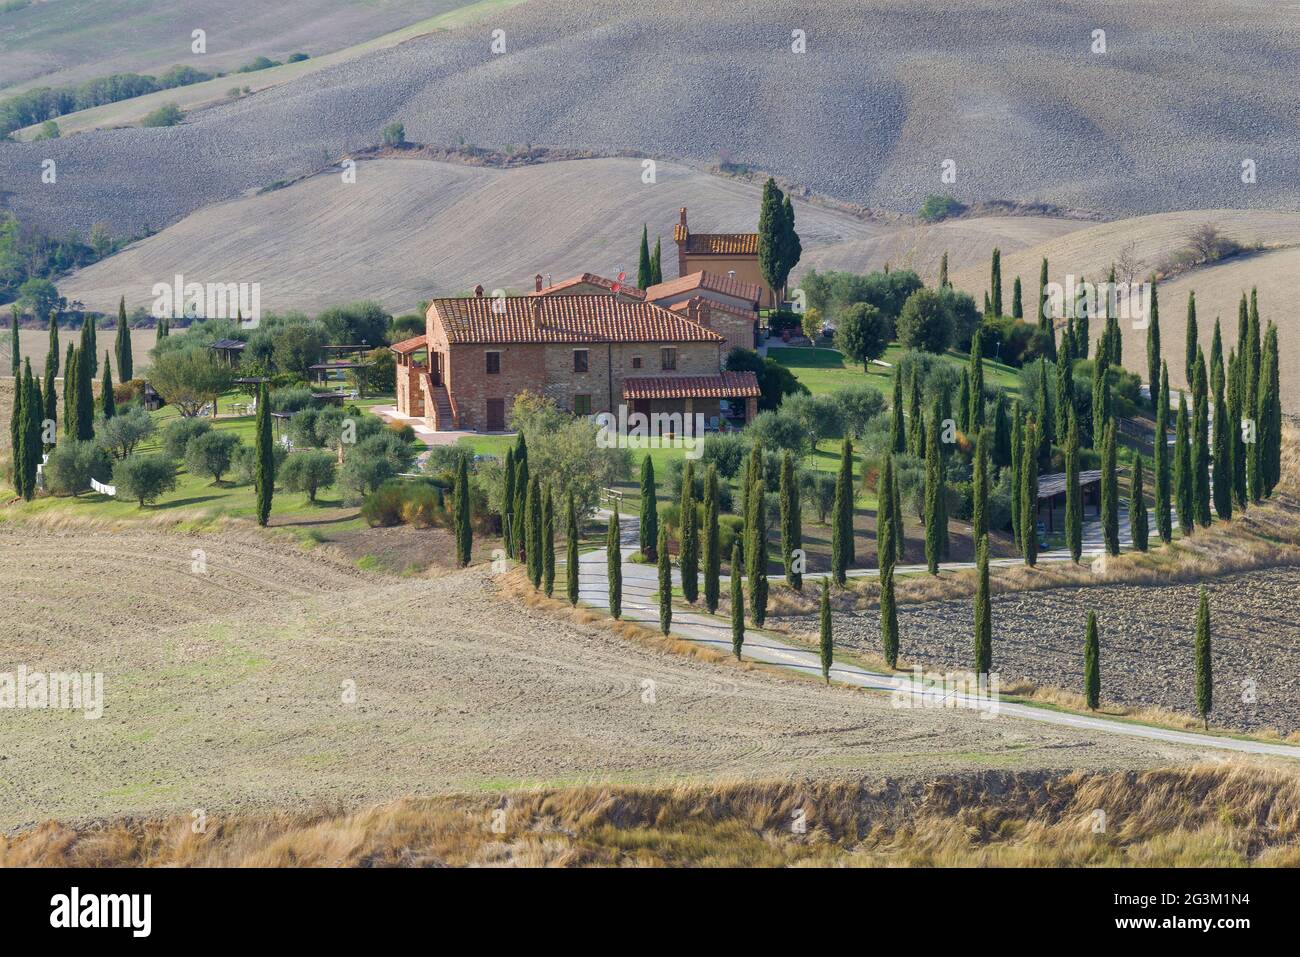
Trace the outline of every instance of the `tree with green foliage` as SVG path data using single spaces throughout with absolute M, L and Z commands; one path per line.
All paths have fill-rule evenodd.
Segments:
M 14 394 L 10 424 L 10 447 L 12 458 L 13 486 L 16 494 L 22 496 L 24 489 L 24 475 L 21 467 L 22 461 L 21 449 L 26 422 L 24 408 L 26 393 L 22 376 L 15 377 Z
M 907 450 L 906 439 L 906 425 L 904 412 L 901 367 L 896 363 L 893 374 L 890 430 L 890 449 L 895 453 L 901 453 Z
M 1194 367 L 1199 351 L 1195 291 L 1190 291 L 1187 310 L 1185 349 L 1185 374 L 1188 387 L 1192 386 L 1194 375 Z
M 1070 418 L 1074 411 L 1074 393 L 1072 361 L 1067 354 L 1062 354 L 1057 361 L 1053 400 L 1054 420 L 1053 436 L 1056 442 L 1063 445 L 1067 438 Z
M 527 499 L 530 481 L 528 460 L 525 446 L 521 455 L 522 443 L 517 442 L 515 452 L 515 482 L 511 537 L 513 548 L 513 556 L 519 561 L 526 564 L 528 555 Z M 523 437 L 522 431 L 520 437 L 521 441 Z
M 205 407 L 214 404 L 218 397 L 230 389 L 233 383 L 233 371 L 223 363 L 217 361 L 209 350 L 201 347 L 171 349 L 158 355 L 148 374 L 148 380 L 155 390 L 184 417 L 197 417 Z M 79 352 L 84 356 L 84 348 L 79 348 Z
M 989 476 L 988 471 L 989 449 L 991 442 L 990 430 L 986 428 L 980 431 L 977 436 L 973 466 L 972 485 L 972 536 L 975 541 L 988 531 Z
M 1172 541 L 1170 459 L 1167 439 L 1168 435 L 1169 393 L 1167 364 L 1162 361 L 1156 403 L 1156 423 L 1154 435 L 1154 504 L 1156 529 L 1163 543 L 1168 544 Z
M 22 405 L 23 420 L 21 442 L 15 462 L 15 473 L 20 467 L 22 472 L 22 498 L 29 501 L 34 498 L 37 488 L 37 475 L 44 451 L 43 447 L 41 423 L 44 405 L 39 382 L 31 373 L 30 358 L 24 360 L 24 374 L 21 384 L 24 394 Z
M 141 508 L 158 500 L 162 495 L 175 489 L 177 482 L 175 463 L 163 454 L 143 455 L 136 454 L 114 462 L 112 478 L 119 500 L 136 500 Z
M 1112 416 L 1111 395 L 1108 379 L 1109 366 L 1104 356 L 1098 355 L 1094 364 L 1092 399 L 1092 444 L 1094 449 L 1099 449 L 1104 437 L 1105 426 Z
M 957 407 L 957 428 L 964 435 L 970 436 L 969 416 L 970 400 L 971 392 L 969 370 L 963 367 L 961 373 Z
M 640 243 L 638 261 L 638 288 L 644 290 L 652 286 L 652 265 L 648 239 L 648 227 L 643 223 L 643 231 Z
M 1107 424 L 1103 436 L 1101 467 L 1101 514 L 1103 537 L 1107 552 L 1114 557 L 1120 553 L 1119 537 L 1117 451 L 1116 423 L 1113 418 Z
M 79 379 L 76 369 L 77 359 L 77 353 L 75 347 L 69 344 L 64 363 L 63 414 L 63 431 L 65 436 L 74 439 L 78 437 L 77 419 L 79 408 L 77 397 L 77 386 Z
M 819 643 L 820 661 L 822 672 L 825 682 L 829 685 L 829 675 L 833 662 L 833 644 L 832 623 L 829 594 L 829 581 L 823 577 L 821 584 L 819 626 Z
M 1005 391 L 999 390 L 994 409 L 993 424 L 993 434 L 991 454 L 992 465 L 999 471 L 1010 466 L 1012 462 L 1012 432 L 1010 420 L 1007 411 Z
M 527 545 L 526 552 L 526 560 L 527 574 L 535 589 L 540 588 L 542 577 L 542 498 L 540 480 L 539 476 L 531 476 L 525 508 Z
M 977 675 L 986 675 L 991 672 L 992 658 L 992 647 L 991 600 L 989 574 L 989 544 L 987 534 L 976 539 L 977 585 L 974 607 L 974 670 Z
M 185 448 L 185 463 L 187 471 L 192 475 L 212 478 L 215 485 L 220 485 L 222 477 L 232 466 L 236 450 L 240 444 L 238 436 L 232 432 L 210 430 L 191 439 Z
M 950 286 L 949 275 L 949 255 L 946 250 L 942 255 L 939 272 L 938 288 L 942 289 Z
M 1215 511 L 1220 519 L 1230 520 L 1232 516 L 1232 455 L 1231 446 L 1232 424 L 1225 395 L 1225 384 L 1221 381 L 1215 395 L 1213 437 L 1213 457 L 1215 473 L 1212 492 Z
M 101 413 L 105 419 L 110 419 L 115 415 L 116 407 L 108 352 L 106 350 L 101 385 Z
M 74 437 L 81 440 L 90 440 L 94 438 L 94 423 L 95 415 L 93 386 L 95 366 L 98 362 L 90 351 L 92 338 L 83 325 L 82 343 L 77 350 L 75 401 L 76 405 L 75 433 Z
M 265 528 L 269 519 L 274 491 L 275 471 L 274 445 L 270 412 L 269 390 L 266 383 L 261 383 L 258 388 L 256 422 L 255 426 L 256 444 L 256 465 L 254 482 L 256 497 L 257 523 Z
M 662 266 L 662 252 L 661 239 L 657 237 L 654 249 L 651 256 L 650 280 L 652 285 L 656 285 L 663 282 Z
M 1140 552 L 1148 551 L 1149 535 L 1149 524 L 1145 500 L 1143 459 L 1135 453 L 1131 481 L 1129 507 L 1130 528 L 1133 544 Z
M 90 366 L 90 374 L 92 383 L 98 372 L 97 325 L 94 315 L 86 317 L 83 321 L 83 348 L 88 356 L 93 357 Z
M 745 556 L 748 566 L 750 616 L 758 627 L 762 627 L 765 620 L 768 595 L 768 584 L 766 576 L 768 556 L 766 502 L 761 480 L 755 480 L 750 497 L 751 521 L 745 549 Z
M 1193 471 L 1190 433 L 1185 396 L 1180 391 L 1176 425 L 1176 437 L 1174 453 L 1174 500 L 1179 526 L 1185 536 L 1191 534 L 1195 528 L 1193 481 Z
M 878 490 L 878 503 L 877 554 L 879 567 L 881 632 L 882 650 L 886 661 L 891 668 L 896 667 L 898 650 L 898 626 L 894 587 L 894 571 L 898 555 L 896 540 L 899 533 L 895 512 L 898 494 L 892 454 L 887 454 L 880 476 Z
M 731 563 L 730 588 L 730 613 L 733 651 L 737 660 L 741 659 L 745 628 L 744 621 L 744 605 L 741 570 L 741 551 L 740 542 L 733 544 Z
M 1282 416 L 1280 394 L 1279 351 L 1276 325 L 1270 321 L 1264 337 L 1262 351 L 1257 413 L 1257 444 L 1261 445 L 1259 456 L 1260 462 L 1261 488 L 1263 495 L 1270 496 L 1281 478 Z
M 846 437 L 842 441 L 841 460 L 837 480 L 832 522 L 832 573 L 836 584 L 844 586 L 847 576 L 847 569 L 856 561 L 854 537 L 854 485 L 852 475 L 853 449 L 851 440 Z
M 616 620 L 621 618 L 622 610 L 622 573 L 621 569 L 622 559 L 619 516 L 617 506 L 609 518 L 606 544 L 607 558 L 608 596 L 611 616 Z
M 1037 421 L 1031 418 L 1026 421 L 1024 432 L 1024 447 L 1021 454 L 1020 469 L 1020 520 L 1021 546 L 1025 564 L 1031 567 L 1036 566 L 1038 547 L 1037 518 L 1038 488 L 1038 466 L 1036 452 L 1038 445 Z
M 787 585 L 799 592 L 802 588 L 802 555 L 802 546 L 801 513 L 798 485 L 795 476 L 793 454 L 787 450 L 783 456 L 780 483 L 780 510 L 782 541 L 782 557 Z
M 655 476 L 652 458 L 648 453 L 642 461 L 640 480 L 640 538 L 642 555 L 648 560 L 655 560 L 657 556 L 655 550 L 658 539 L 659 521 L 658 519 Z
M 573 490 L 569 489 L 567 498 L 566 515 L 566 595 L 571 605 L 575 607 L 579 599 L 580 574 L 579 555 L 579 532 L 576 514 L 576 504 Z
M 1196 524 L 1207 528 L 1211 523 L 1210 456 L 1208 394 L 1207 372 L 1203 354 L 1198 353 L 1194 373 L 1193 459 L 1193 505 Z
M 1020 277 L 1016 276 L 1013 283 L 1012 306 L 1012 317 L 1022 321 L 1024 314 L 1023 309 L 1022 290 L 1022 286 Z
M 696 504 L 694 486 L 693 463 L 688 459 L 684 466 L 680 508 L 680 540 L 679 569 L 683 594 L 687 602 L 694 604 L 698 597 L 699 577 L 699 516 Z
M 1015 402 L 1012 418 L 1011 441 L 1010 479 L 1012 504 L 1011 513 L 1013 537 L 1018 547 L 1021 541 L 1021 474 L 1024 443 L 1024 420 L 1020 401 Z
M 925 517 L 926 527 L 925 550 L 928 569 L 931 575 L 937 575 L 944 551 L 944 539 L 947 533 L 945 493 L 946 486 L 942 464 L 941 447 L 941 408 L 937 400 L 930 420 L 930 425 L 926 443 L 925 470 Z
M 1001 317 L 1003 313 L 1001 258 L 1000 249 L 995 247 L 992 253 L 990 295 L 992 314 L 996 317 Z
M 1090 611 L 1088 617 L 1085 638 L 1084 661 L 1084 680 L 1086 704 L 1089 710 L 1097 711 L 1100 701 L 1100 673 L 1098 629 L 1095 611 Z
M 870 303 L 858 302 L 848 307 L 841 313 L 835 335 L 835 346 L 847 358 L 862 365 L 864 373 L 869 373 L 871 363 L 883 355 L 889 342 L 890 328 L 888 320 L 880 310 Z
M 513 544 L 513 523 L 516 477 L 516 466 L 513 448 L 507 448 L 503 474 L 502 511 L 501 518 L 504 549 L 507 555 L 512 557 L 517 554 Z
M 1161 367 L 1161 337 L 1159 319 L 1158 292 L 1157 284 L 1153 275 L 1150 281 L 1151 291 L 1148 313 L 1148 321 L 1146 345 L 1147 353 L 1147 367 L 1148 385 L 1154 409 L 1157 397 Z
M 780 289 L 783 280 L 784 248 L 787 241 L 787 234 L 784 217 L 783 194 L 773 178 L 769 177 L 763 187 L 758 226 L 758 262 L 761 274 L 768 287 L 775 292 Z
M 18 380 L 21 366 L 21 350 L 19 328 L 19 311 L 16 302 L 11 308 L 11 375 Z
M 114 349 L 119 381 L 128 383 L 133 377 L 133 358 L 131 336 L 126 314 L 124 296 L 120 298 Z
M 329 452 L 313 450 L 302 450 L 286 458 L 279 471 L 283 487 L 287 491 L 305 493 L 309 502 L 315 503 L 319 489 L 331 486 L 336 482 L 337 468 L 335 456 Z
M 46 367 L 48 371 L 52 365 L 54 374 L 58 377 L 61 352 L 59 329 L 56 311 L 51 311 L 49 318 L 49 343 L 47 351 Z
M 58 420 L 58 398 L 56 382 L 56 377 L 52 369 L 47 367 L 45 371 L 42 395 L 44 406 L 42 419 L 48 421 L 51 432 L 47 435 L 44 421 L 42 427 L 43 437 L 53 440 L 45 443 L 45 448 L 47 452 L 54 448 L 55 428 Z
M 967 429 L 969 434 L 978 434 L 983 428 L 985 424 L 984 397 L 984 377 L 982 357 L 982 333 L 978 328 L 973 335 L 969 364 L 970 389 L 969 398 L 969 406 L 966 412 Z
M 715 613 L 719 604 L 720 590 L 720 535 L 718 490 L 718 478 L 716 465 L 711 463 L 706 473 L 704 508 L 704 540 L 703 549 L 704 593 L 705 607 L 710 614 Z
M 1054 329 L 1050 306 L 1050 300 L 1047 294 L 1048 276 L 1048 260 L 1044 256 L 1040 269 L 1039 296 L 1036 314 L 1039 329 L 1046 351 L 1045 355 L 1049 359 L 1056 361 L 1057 353 Z
M 666 636 L 670 633 L 672 618 L 672 595 L 671 560 L 668 546 L 667 531 L 666 527 L 659 531 L 655 551 L 657 558 L 659 615 L 661 633 Z
M 922 390 L 919 371 L 914 367 L 910 380 L 910 386 L 907 418 L 909 431 L 907 451 L 913 456 L 919 458 L 925 457 L 925 426 L 922 411 Z
M 1073 561 L 1077 563 L 1081 559 L 1082 547 L 1082 525 L 1083 511 L 1080 481 L 1080 442 L 1077 418 L 1071 410 L 1069 421 L 1065 451 L 1066 481 L 1065 521 L 1067 546 Z
M 1208 716 L 1212 709 L 1213 701 L 1213 680 L 1211 639 L 1209 609 L 1206 589 L 1203 584 L 1200 588 L 1195 644 L 1195 679 L 1197 708 L 1208 731 Z
M 1039 440 L 1038 461 L 1041 466 L 1045 466 L 1050 460 L 1051 446 L 1054 439 L 1053 429 L 1054 421 L 1052 413 L 1051 393 L 1052 389 L 1048 374 L 1047 362 L 1040 362 L 1038 367 L 1037 400 L 1038 413 L 1036 419 Z
M 472 492 L 468 469 L 468 456 L 459 456 L 454 492 L 456 555 L 459 567 L 465 567 L 470 563 L 472 552 Z

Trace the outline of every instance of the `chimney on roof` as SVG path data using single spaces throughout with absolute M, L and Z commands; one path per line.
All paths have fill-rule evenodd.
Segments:
M 540 293 L 543 288 L 543 277 L 540 273 L 535 275 L 534 279 L 535 285 L 535 291 Z
M 684 231 L 687 227 L 687 207 L 684 206 L 680 208 L 679 217 L 679 224 Z
M 532 322 L 539 328 L 543 328 L 545 324 L 541 312 L 541 304 L 539 300 L 531 297 L 528 301 L 528 306 Z
M 482 298 L 484 294 L 484 288 L 481 284 L 477 284 L 474 288 L 474 294 L 476 298 Z

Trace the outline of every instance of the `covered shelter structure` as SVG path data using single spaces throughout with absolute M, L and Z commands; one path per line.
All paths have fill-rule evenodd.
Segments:
M 1067 477 L 1066 473 L 1054 473 L 1039 477 L 1037 501 L 1037 519 L 1041 521 L 1046 510 L 1046 529 L 1049 534 L 1055 530 L 1058 508 L 1062 526 L 1064 523 Z M 1100 470 L 1080 471 L 1079 480 L 1082 507 L 1085 515 L 1091 505 L 1100 515 L 1100 483 L 1102 474 Z

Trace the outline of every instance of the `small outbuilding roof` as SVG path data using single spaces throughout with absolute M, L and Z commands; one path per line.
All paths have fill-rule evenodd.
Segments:
M 1039 477 L 1038 487 L 1038 499 L 1051 498 L 1064 493 L 1066 489 L 1066 481 L 1067 477 L 1065 473 L 1055 473 Z M 1099 483 L 1101 479 L 1101 471 L 1097 470 L 1080 471 L 1079 482 L 1081 488 Z
M 755 372 L 723 372 L 715 375 L 635 377 L 624 379 L 623 394 L 624 399 L 736 398 L 756 397 L 761 394 Z

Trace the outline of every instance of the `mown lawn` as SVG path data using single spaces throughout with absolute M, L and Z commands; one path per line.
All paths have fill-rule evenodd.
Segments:
M 860 365 L 846 361 L 838 350 L 805 346 L 769 347 L 768 357 L 788 368 L 815 395 L 831 393 L 845 388 L 868 385 L 887 395 L 891 394 L 893 385 L 893 368 L 906 352 L 900 345 L 894 344 L 888 347 L 882 359 L 889 367 L 872 365 L 870 372 L 864 372 Z M 1019 374 L 1017 369 L 986 358 L 983 364 L 986 385 L 1003 389 L 1015 393 L 1019 388 Z M 968 363 L 968 356 L 951 351 L 943 355 L 943 361 L 961 367 Z

